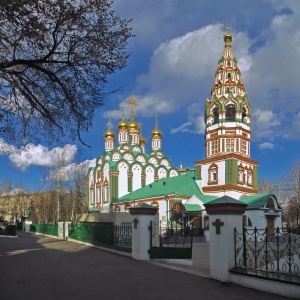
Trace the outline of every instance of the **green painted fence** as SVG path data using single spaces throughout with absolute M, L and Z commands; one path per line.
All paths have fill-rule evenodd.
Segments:
M 108 247 L 130 252 L 132 245 L 132 231 L 131 225 L 115 225 L 112 223 L 76 223 L 69 226 L 69 238 L 89 243 L 95 245 Z
M 30 227 L 30 231 L 31 231 L 35 232 L 49 235 L 58 236 L 58 224 L 31 224 Z

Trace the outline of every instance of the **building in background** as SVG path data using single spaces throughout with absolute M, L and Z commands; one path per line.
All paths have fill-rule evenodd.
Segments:
M 281 210 L 275 195 L 271 194 L 258 194 L 258 162 L 250 158 L 251 131 L 251 109 L 247 94 L 242 79 L 242 75 L 232 49 L 232 37 L 227 26 L 224 37 L 225 47 L 222 55 L 218 62 L 214 83 L 211 93 L 211 98 L 206 100 L 205 107 L 205 142 L 206 156 L 204 160 L 195 161 L 195 169 L 187 170 L 172 168 L 169 159 L 165 157 L 162 151 L 162 132 L 158 129 L 157 120 L 155 128 L 151 133 L 152 144 L 150 153 L 146 155 L 146 141 L 141 135 L 140 125 L 134 121 L 134 109 L 136 102 L 132 98 L 127 102 L 132 106 L 130 123 L 125 121 L 123 111 L 122 119 L 118 126 L 118 145 L 115 146 L 115 136 L 110 126 L 104 136 L 105 140 L 105 150 L 104 155 L 98 158 L 96 166 L 89 171 L 88 178 L 88 198 L 90 211 L 115 212 L 127 211 L 130 206 L 145 203 L 159 207 L 159 213 L 162 224 L 166 226 L 171 222 L 188 223 L 192 220 L 198 224 L 196 229 L 200 232 L 207 229 L 209 216 L 206 214 L 204 204 L 225 195 L 239 200 L 247 204 L 247 208 L 244 218 L 244 225 L 250 228 L 268 228 L 269 232 L 273 233 L 275 227 L 282 225 Z

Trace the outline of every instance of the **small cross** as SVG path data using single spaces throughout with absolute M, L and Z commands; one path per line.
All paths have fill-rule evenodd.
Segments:
M 225 20 L 226 24 L 226 33 L 229 33 L 229 20 L 227 19 Z
M 216 219 L 215 222 L 212 223 L 213 226 L 216 226 L 216 234 L 220 234 L 220 227 L 224 225 L 224 222 L 220 222 L 220 219 Z
M 133 221 L 134 225 L 134 228 L 137 229 L 137 225 L 138 221 L 136 217 Z

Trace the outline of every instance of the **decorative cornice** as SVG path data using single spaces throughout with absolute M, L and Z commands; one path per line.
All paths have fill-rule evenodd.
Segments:
M 241 155 L 242 154 L 234 153 L 229 153 L 231 154 L 220 155 L 202 160 L 196 161 L 194 162 L 195 166 L 208 164 L 209 163 L 231 159 L 236 159 L 244 162 L 247 163 L 254 164 L 252 165 L 258 166 L 259 164 L 260 163 L 256 161 Z
M 202 187 L 203 192 L 211 193 L 214 192 L 223 192 L 224 190 L 227 191 L 236 191 L 245 193 L 250 194 L 256 194 L 260 191 L 257 189 L 245 187 L 240 186 L 231 184 L 224 184 L 226 185 L 206 186 Z

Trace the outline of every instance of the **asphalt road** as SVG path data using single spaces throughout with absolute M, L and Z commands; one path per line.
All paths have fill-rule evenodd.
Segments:
M 213 280 L 182 272 L 169 269 L 146 262 L 137 261 L 127 257 L 93 248 L 88 246 L 47 237 L 24 233 L 20 233 L 19 238 L 0 238 L 0 300 L 7 300 L 50 300 L 54 299 L 75 300 L 79 299 L 86 300 L 92 299 L 111 300 L 120 299 L 143 300 L 165 299 L 169 300 L 202 299 L 245 299 L 266 300 L 289 299 L 284 297 L 269 294 L 231 284 L 223 284 Z

